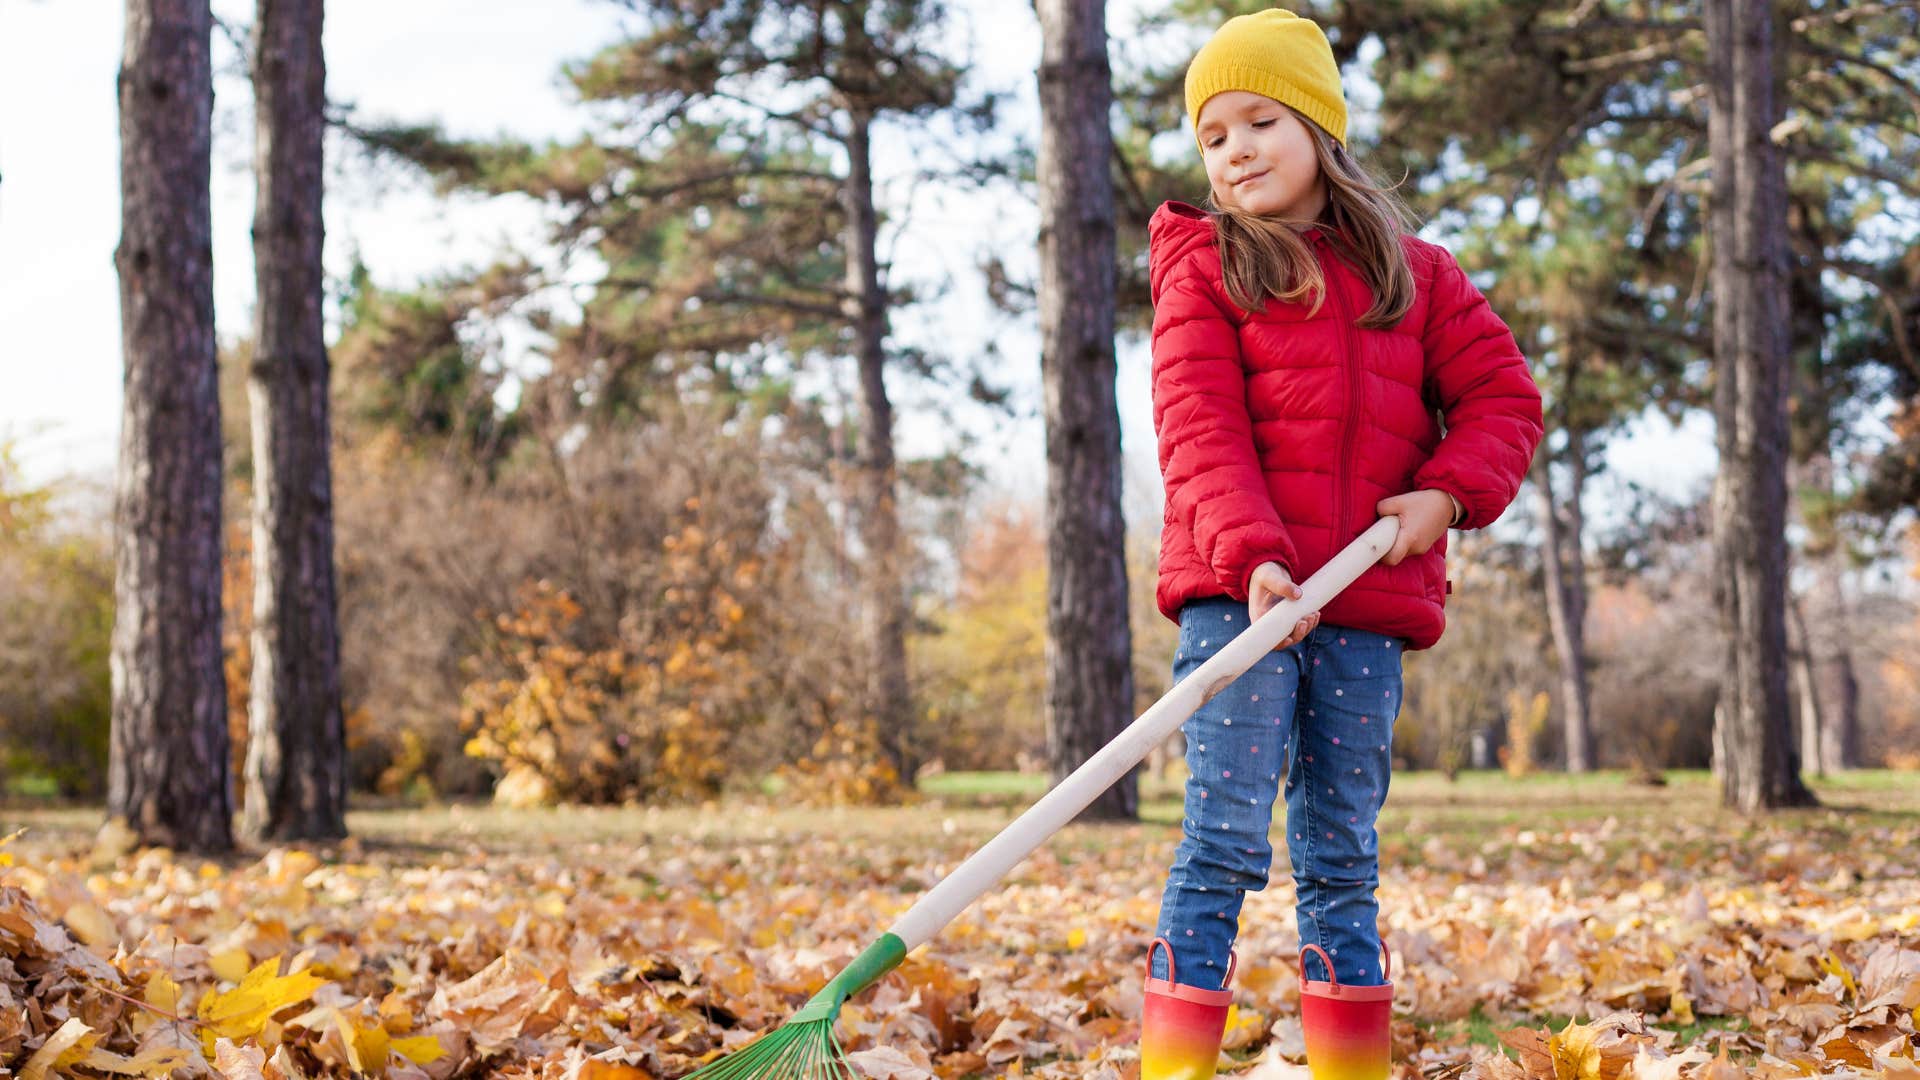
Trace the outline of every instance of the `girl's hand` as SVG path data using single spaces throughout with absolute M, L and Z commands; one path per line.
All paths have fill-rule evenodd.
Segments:
M 1301 591 L 1284 568 L 1273 562 L 1265 562 L 1256 567 L 1249 579 L 1249 613 L 1251 620 L 1257 621 L 1283 599 L 1299 599 Z M 1319 622 L 1319 613 L 1315 612 L 1297 622 L 1288 636 L 1275 647 L 1276 651 L 1287 648 L 1305 637 Z
M 1382 499 L 1375 508 L 1380 516 L 1399 515 L 1400 528 L 1393 546 L 1381 561 L 1386 565 L 1396 565 L 1408 556 L 1424 554 L 1446 533 L 1454 518 L 1454 501 L 1448 493 L 1435 489 L 1425 489 Z

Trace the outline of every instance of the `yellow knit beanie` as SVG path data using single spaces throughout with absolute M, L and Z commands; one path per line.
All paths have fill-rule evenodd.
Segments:
M 1213 95 L 1232 90 L 1249 91 L 1283 102 L 1323 128 L 1344 147 L 1346 139 L 1347 113 L 1339 70 L 1323 31 L 1313 21 L 1279 9 L 1271 9 L 1229 19 L 1199 51 L 1188 68 L 1185 83 L 1186 106 L 1197 130 L 1200 109 Z

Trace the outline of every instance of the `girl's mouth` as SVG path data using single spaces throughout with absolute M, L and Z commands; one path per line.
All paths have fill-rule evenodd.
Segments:
M 1267 175 L 1270 170 L 1263 170 L 1263 171 L 1241 178 L 1233 182 L 1233 186 L 1238 187 L 1262 178 Z

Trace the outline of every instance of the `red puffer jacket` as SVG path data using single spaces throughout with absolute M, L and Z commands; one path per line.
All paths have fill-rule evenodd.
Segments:
M 1402 238 L 1417 285 L 1417 300 L 1393 329 L 1361 328 L 1353 324 L 1373 303 L 1364 279 L 1338 256 L 1321 228 L 1307 231 L 1330 288 L 1318 316 L 1308 317 L 1309 305 L 1269 300 L 1260 314 L 1244 311 L 1227 298 L 1210 218 L 1196 207 L 1168 202 L 1150 221 L 1154 418 L 1166 495 L 1157 602 L 1170 619 L 1191 599 L 1224 595 L 1245 602 L 1249 575 L 1264 560 L 1279 563 L 1301 582 L 1379 518 L 1374 507 L 1384 497 L 1430 487 L 1450 493 L 1465 507 L 1461 528 L 1481 528 L 1499 518 L 1516 493 L 1543 432 L 1540 394 L 1509 330 L 1445 249 L 1410 236 Z M 1412 649 L 1431 647 L 1443 633 L 1445 590 L 1445 540 L 1395 566 L 1375 565 L 1323 609 L 1322 621 L 1405 638 Z

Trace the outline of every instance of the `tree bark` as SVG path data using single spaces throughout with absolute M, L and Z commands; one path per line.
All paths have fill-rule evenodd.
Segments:
M 1823 616 L 1819 621 L 1829 645 L 1824 656 L 1816 654 L 1815 687 L 1823 701 L 1819 760 L 1824 774 L 1858 768 L 1860 764 L 1859 687 L 1851 657 L 1850 641 L 1851 621 L 1842 577 L 1835 565 L 1842 556 L 1832 552 L 1823 562 L 1821 570 Z
M 1584 629 L 1587 600 L 1584 571 L 1582 498 L 1585 475 L 1585 451 L 1582 433 L 1568 426 L 1571 489 L 1563 510 L 1553 486 L 1549 453 L 1543 448 L 1537 457 L 1534 472 L 1545 536 L 1543 555 L 1549 619 L 1558 659 L 1566 764 L 1568 773 L 1585 773 L 1594 768 L 1589 683 L 1584 646 Z
M 1038 171 L 1041 213 L 1039 301 L 1047 461 L 1048 621 L 1047 658 L 1047 733 L 1050 777 L 1057 784 L 1132 721 L 1133 689 L 1114 341 L 1117 264 L 1110 119 L 1111 93 L 1104 0 L 1038 0 L 1044 50 L 1038 76 L 1042 116 Z M 1136 773 L 1131 772 L 1082 812 L 1083 819 L 1134 820 L 1138 811 Z
M 1769 135 L 1778 114 L 1772 63 L 1775 12 L 1769 0 L 1707 0 L 1704 20 L 1708 36 L 1711 102 L 1709 128 L 1713 177 L 1711 216 L 1717 440 L 1720 459 L 1712 496 L 1716 604 L 1726 644 L 1714 742 L 1724 804 L 1747 813 L 1815 801 L 1799 778 L 1788 701 L 1788 670 L 1785 627 L 1787 402 L 1786 209 L 1783 162 Z
M 1803 741 L 1802 762 L 1822 776 L 1859 767 L 1859 686 L 1852 660 L 1852 625 L 1844 568 L 1847 557 L 1846 543 L 1836 529 L 1809 553 L 1814 582 L 1807 600 L 1803 631 L 1811 691 L 1819 702 L 1819 725 L 1811 746 Z M 1809 462 L 1808 482 L 1824 492 L 1831 492 L 1833 462 L 1829 451 L 1823 447 Z
M 1804 663 L 1794 674 L 1801 681 L 1803 720 L 1801 735 L 1802 766 L 1821 776 L 1858 766 L 1858 686 L 1852 664 L 1852 635 L 1844 582 L 1848 547 L 1841 518 L 1836 512 L 1834 443 L 1836 376 L 1827 346 L 1829 305 L 1820 261 L 1809 259 L 1790 265 L 1789 292 L 1792 368 L 1799 381 L 1792 398 L 1794 488 L 1804 531 L 1802 566 L 1811 571 L 1814 580 L 1803 601 L 1793 603 L 1793 613 Z M 1835 242 L 1820 225 L 1822 218 L 1797 205 L 1789 205 L 1789 249 L 1823 250 Z
M 878 729 L 881 744 L 902 783 L 910 783 L 918 761 L 910 741 L 912 714 L 905 643 L 908 618 L 896 497 L 897 473 L 893 443 L 893 411 L 884 380 L 887 298 L 877 259 L 877 221 L 871 167 L 871 112 L 852 107 L 846 144 L 850 165 L 843 197 L 847 216 L 846 261 L 863 413 L 862 448 L 863 543 L 867 551 L 865 629 L 871 662 L 868 674 L 867 709 Z
M 119 75 L 123 233 L 114 257 L 120 284 L 124 369 L 123 419 L 116 483 L 115 612 L 111 651 L 112 708 L 107 811 L 142 842 L 205 853 L 230 849 L 232 798 L 221 632 L 221 438 L 214 329 L 209 185 L 212 99 L 210 55 L 211 12 L 206 0 L 126 0 L 124 61 Z
M 1800 759 L 1804 770 L 1819 776 L 1825 776 L 1820 750 L 1822 729 L 1825 719 L 1815 683 L 1814 664 L 1811 648 L 1811 639 L 1802 601 L 1789 596 L 1788 607 L 1790 618 L 1789 652 L 1794 691 L 1798 700 L 1797 727 Z
M 329 374 L 322 311 L 324 85 L 323 0 L 258 0 L 252 73 L 256 102 L 256 210 L 253 229 L 256 274 L 255 349 L 249 377 L 254 473 L 252 524 L 254 587 L 251 688 L 244 821 L 249 835 L 272 840 L 327 839 L 345 836 L 346 748 L 341 698 L 330 467 Z

